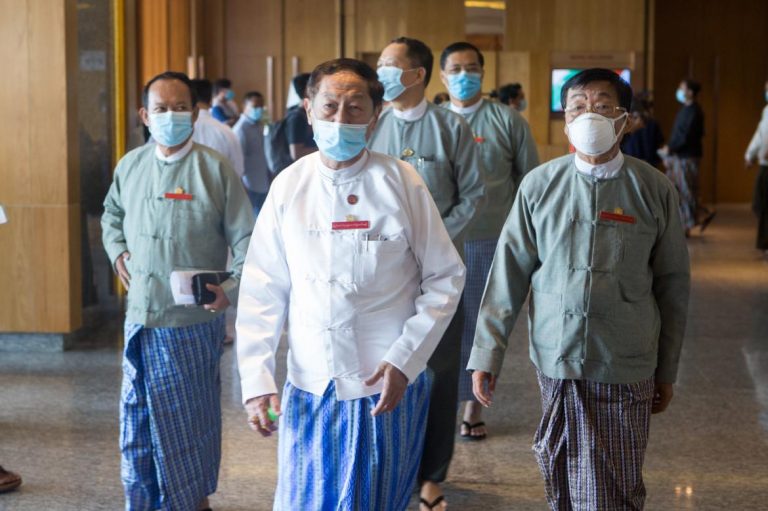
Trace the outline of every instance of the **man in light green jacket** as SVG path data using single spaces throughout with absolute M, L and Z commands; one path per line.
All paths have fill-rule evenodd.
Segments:
M 382 112 L 368 146 L 372 150 L 409 162 L 423 178 L 440 213 L 444 224 L 459 253 L 463 255 L 463 246 L 466 233 L 473 219 L 483 207 L 485 173 L 469 126 L 461 116 L 427 102 L 424 91 L 431 77 L 434 59 L 431 49 L 421 41 L 400 36 L 384 48 L 378 62 L 377 74 L 385 89 L 384 99 L 392 105 Z M 445 480 L 453 452 L 455 436 L 455 413 L 457 406 L 463 314 L 461 304 L 428 364 L 433 380 L 424 450 L 419 476 L 422 483 L 420 496 L 422 509 L 440 509 L 446 506 L 439 484 Z
M 461 349 L 461 362 L 459 382 L 459 401 L 466 402 L 461 427 L 461 437 L 471 440 L 483 440 L 486 436 L 485 423 L 481 421 L 482 408 L 473 397 L 471 375 L 465 369 L 472 347 L 480 301 L 502 227 L 514 201 L 518 185 L 525 174 L 539 164 L 538 152 L 528 123 L 517 111 L 499 103 L 483 99 L 481 87 L 484 73 L 484 56 L 474 45 L 466 42 L 456 42 L 443 49 L 440 60 L 442 82 L 449 91 L 450 101 L 446 107 L 465 118 L 469 124 L 486 172 L 485 189 L 485 207 L 475 216 L 466 236 L 464 247 L 467 278 L 464 294 L 464 322 Z
M 645 497 L 642 470 L 651 414 L 663 411 L 671 401 L 685 327 L 690 283 L 689 260 L 674 187 L 664 175 L 642 161 L 621 154 L 618 141 L 625 130 L 632 89 L 611 70 L 589 68 L 565 83 L 561 98 L 565 113 L 565 131 L 577 154 L 559 158 L 534 169 L 523 179 L 511 212 L 502 231 L 481 305 L 473 350 L 467 368 L 473 371 L 474 392 L 481 404 L 489 407 L 511 330 L 529 291 L 530 356 L 538 371 L 543 415 L 533 446 L 545 481 L 546 497 L 552 510 L 643 509 Z
M 104 249 L 128 292 L 120 415 L 121 471 L 127 510 L 167 509 L 208 510 L 208 496 L 216 491 L 221 449 L 221 420 L 219 364 L 224 336 L 224 309 L 237 301 L 241 271 L 254 222 L 248 198 L 230 163 L 220 153 L 192 141 L 193 127 L 197 112 L 195 96 L 190 79 L 182 73 L 166 72 L 150 80 L 144 89 L 141 116 L 155 141 L 132 151 L 119 160 L 105 203 L 102 224 Z M 225 270 L 228 247 L 232 252 L 231 276 L 220 285 L 207 284 L 213 302 L 199 307 L 175 306 L 170 281 L 171 271 Z

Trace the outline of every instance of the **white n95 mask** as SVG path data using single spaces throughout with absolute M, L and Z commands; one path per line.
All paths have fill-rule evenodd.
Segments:
M 584 113 L 567 125 L 567 135 L 572 145 L 581 153 L 590 156 L 597 156 L 608 152 L 616 143 L 618 139 L 614 123 L 620 119 L 624 119 L 623 128 L 626 121 L 627 114 L 625 111 L 621 116 L 615 119 L 611 119 L 595 113 Z

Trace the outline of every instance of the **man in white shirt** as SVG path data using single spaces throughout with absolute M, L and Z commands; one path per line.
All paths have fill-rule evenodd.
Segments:
M 227 158 L 232 165 L 236 173 L 242 178 L 245 172 L 243 155 L 239 140 L 230 127 L 214 119 L 210 113 L 212 92 L 212 85 L 209 80 L 201 79 L 191 80 L 197 96 L 198 117 L 195 122 L 192 141 L 211 148 L 217 151 Z
M 422 452 L 431 385 L 425 366 L 455 312 L 464 283 L 464 267 L 424 182 L 410 164 L 365 149 L 366 141 L 375 127 L 384 92 L 375 72 L 366 63 L 346 58 L 323 63 L 313 71 L 304 103 L 320 151 L 299 160 L 276 177 L 256 224 L 244 269 L 237 326 L 237 350 L 243 398 L 251 427 L 267 437 L 275 428 L 276 415 L 281 413 L 274 375 L 275 353 L 284 326 L 289 340 L 288 376 L 282 396 L 283 408 L 278 445 L 278 480 L 274 509 L 406 510 L 414 486 Z
M 760 165 L 755 183 L 752 206 L 753 212 L 758 216 L 758 229 L 756 243 L 756 248 L 762 251 L 764 255 L 768 258 L 768 104 L 762 111 L 761 119 L 755 131 L 745 154 L 745 163 L 748 168 L 756 162 Z M 768 103 L 768 82 L 765 82 L 765 99 Z

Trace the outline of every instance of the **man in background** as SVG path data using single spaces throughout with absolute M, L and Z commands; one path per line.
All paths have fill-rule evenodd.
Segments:
M 198 116 L 194 126 L 193 141 L 211 148 L 217 151 L 227 158 L 237 174 L 242 177 L 244 173 L 244 166 L 243 155 L 239 140 L 230 127 L 214 119 L 210 113 L 212 92 L 212 86 L 210 80 L 196 79 L 192 81 L 197 99 Z
M 466 119 L 470 126 L 486 172 L 485 191 L 485 207 L 474 219 L 467 233 L 464 248 L 467 278 L 464 294 L 464 324 L 461 347 L 461 362 L 459 380 L 459 398 L 465 405 L 460 435 L 465 439 L 482 441 L 486 436 L 486 427 L 482 419 L 482 408 L 473 396 L 471 376 L 465 369 L 471 352 L 480 303 L 500 232 L 514 201 L 518 185 L 525 174 L 539 164 L 537 149 L 527 121 L 515 110 L 496 102 L 483 99 L 481 87 L 484 74 L 484 56 L 474 45 L 466 42 L 458 42 L 445 47 L 440 58 L 440 77 L 450 96 L 448 108 Z
M 500 103 L 514 109 L 519 112 L 524 111 L 527 107 L 527 102 L 521 83 L 513 83 L 502 86 L 498 89 L 498 98 Z
M 140 117 L 150 130 L 155 144 L 146 144 L 126 154 L 117 165 L 102 216 L 102 240 L 109 259 L 127 291 L 120 418 L 121 473 L 127 510 L 208 510 L 208 496 L 216 491 L 221 453 L 221 387 L 219 365 L 225 333 L 224 310 L 237 300 L 240 275 L 254 220 L 242 184 L 227 160 L 218 152 L 194 142 L 191 135 L 198 111 L 191 81 L 183 73 L 165 72 L 151 79 L 143 89 Z M 213 301 L 202 306 L 176 306 L 170 284 L 171 273 L 178 270 L 224 271 L 229 249 L 232 253 L 231 275 L 220 285 L 206 284 Z
M 270 182 L 270 175 L 265 154 L 263 114 L 264 110 L 264 99 L 261 93 L 254 91 L 245 94 L 243 106 L 243 112 L 233 130 L 239 141 L 242 149 L 244 164 L 244 172 L 242 180 L 253 208 L 254 215 L 256 219 L 268 193 Z
M 239 110 L 235 101 L 235 94 L 232 89 L 232 85 L 229 79 L 223 78 L 215 81 L 213 85 L 213 97 L 211 113 L 213 118 L 232 127 L 238 119 Z
M 400 36 L 384 48 L 379 59 L 377 74 L 385 89 L 384 99 L 392 105 L 382 113 L 369 144 L 370 149 L 411 163 L 424 180 L 438 208 L 446 228 L 458 251 L 463 252 L 464 237 L 471 222 L 481 207 L 485 190 L 483 168 L 470 127 L 462 117 L 448 110 L 429 103 L 424 95 L 431 76 L 434 58 L 430 48 L 418 40 Z M 432 388 L 424 450 L 419 476 L 421 483 L 421 509 L 442 509 L 446 504 L 439 485 L 446 478 L 454 447 L 463 312 L 461 302 L 458 310 L 428 364 L 434 378 Z

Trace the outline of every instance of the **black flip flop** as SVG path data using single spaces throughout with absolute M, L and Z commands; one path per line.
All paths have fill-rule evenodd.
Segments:
M 473 441 L 477 441 L 484 440 L 488 434 L 476 435 L 472 435 L 472 430 L 479 427 L 487 425 L 482 421 L 472 424 L 466 421 L 462 421 L 461 425 L 467 428 L 468 432 L 466 433 L 461 433 L 460 435 L 463 439 Z
M 428 507 L 430 511 L 434 509 L 434 508 L 445 500 L 445 497 L 442 495 L 434 499 L 431 503 L 425 499 L 421 497 L 420 498 L 420 504 L 422 504 Z

